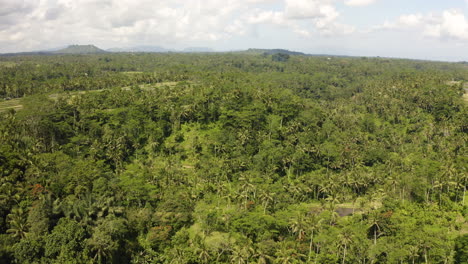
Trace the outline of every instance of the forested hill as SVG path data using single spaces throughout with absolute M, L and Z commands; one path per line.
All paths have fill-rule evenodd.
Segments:
M 249 49 L 245 51 L 245 53 L 252 54 L 260 54 L 271 55 L 280 53 L 284 54 L 293 55 L 299 55 L 303 56 L 308 54 L 306 54 L 301 52 L 292 51 L 283 49 Z
M 63 54 L 90 54 L 103 53 L 107 52 L 101 49 L 100 49 L 93 45 L 71 45 L 67 47 L 66 48 L 55 51 L 52 53 Z
M 217 54 L 142 54 L 107 53 L 103 54 L 0 57 L 0 263 L 465 263 L 468 258 L 467 156 L 468 106 L 463 97 L 468 71 L 464 64 L 371 58 L 338 58 L 235 53 Z

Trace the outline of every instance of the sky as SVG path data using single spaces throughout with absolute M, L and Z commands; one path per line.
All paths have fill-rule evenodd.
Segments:
M 394 57 L 435 60 L 468 61 L 468 0 L 0 0 L 0 53 L 44 50 L 74 44 L 93 44 L 104 49 L 120 47 L 149 46 L 159 46 L 172 49 L 181 49 L 189 47 L 207 47 L 218 51 L 241 50 L 251 48 L 281 48 L 315 54 Z

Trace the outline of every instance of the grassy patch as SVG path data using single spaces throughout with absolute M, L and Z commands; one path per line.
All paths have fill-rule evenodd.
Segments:
M 17 63 L 9 61 L 0 61 L 0 67 L 10 68 L 16 66 L 17 64 Z
M 0 112 L 4 112 L 10 109 L 19 110 L 23 108 L 23 106 L 21 102 L 21 99 L 17 98 L 18 99 L 14 99 L 8 100 L 0 101 Z
M 127 71 L 126 72 L 122 72 L 120 73 L 128 75 L 141 74 L 145 72 L 140 71 Z
M 160 82 L 162 83 L 150 84 L 144 84 L 138 85 L 139 88 L 143 90 L 153 90 L 156 88 L 165 87 L 165 86 L 169 87 L 173 87 L 177 85 L 179 83 L 177 82 Z M 129 90 L 132 88 L 129 86 L 121 88 L 125 90 Z
M 6 100 L 0 101 L 0 112 L 4 112 L 10 109 L 20 110 L 24 108 L 21 102 L 21 99 L 17 98 L 17 99 Z M 98 89 L 100 90 L 77 91 L 66 92 L 49 94 L 47 98 L 57 101 L 59 97 L 67 94 L 73 97 L 83 94 L 90 93 L 96 93 L 104 91 L 110 89 Z M 163 83 L 151 84 L 143 84 L 139 86 L 140 89 L 145 90 L 152 90 L 156 88 L 167 86 L 172 87 L 176 86 L 179 82 L 161 82 Z M 131 87 L 124 87 L 121 89 L 127 90 L 131 90 Z M 7 62 L 0 62 L 0 67 L 2 64 Z

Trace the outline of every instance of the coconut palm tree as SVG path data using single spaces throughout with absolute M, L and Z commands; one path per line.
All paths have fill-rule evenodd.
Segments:
M 276 258 L 277 257 L 274 263 L 283 264 L 287 264 L 298 263 L 301 258 L 306 256 L 298 252 L 287 242 L 281 242 L 280 247 L 275 254 Z
M 307 226 L 310 231 L 310 236 L 309 249 L 308 260 L 310 263 L 310 260 L 313 248 L 313 244 L 314 236 L 315 232 L 319 230 L 321 228 L 322 220 L 324 219 L 320 219 L 317 215 L 313 214 L 307 218 L 306 221 Z
M 373 233 L 374 240 L 374 244 L 375 246 L 378 236 L 380 236 L 382 234 L 381 227 L 381 220 L 382 220 L 379 212 L 374 210 L 369 213 L 369 223 L 370 223 L 369 227 L 370 229 Z
M 346 260 L 346 256 L 348 248 L 351 243 L 353 238 L 352 233 L 348 230 L 343 230 L 341 234 L 339 236 L 339 248 L 340 246 L 343 250 L 342 260 L 342 264 L 344 264 Z
M 209 263 L 209 262 L 211 258 L 211 253 L 209 249 L 208 249 L 204 243 L 202 243 L 199 248 L 198 247 L 196 251 L 198 255 L 198 259 L 202 262 L 200 263 Z
M 28 228 L 27 221 L 27 213 L 21 208 L 14 208 L 10 214 L 7 217 L 9 226 L 11 227 L 5 232 L 12 234 L 13 237 L 17 238 L 22 239 L 26 237 Z
M 307 223 L 305 218 L 304 215 L 300 214 L 302 215 L 297 215 L 295 218 L 291 219 L 290 223 L 290 227 L 291 233 L 296 234 L 297 234 L 297 240 L 301 241 L 305 238 L 307 227 Z
M 240 264 L 249 263 L 249 260 L 251 256 L 252 256 L 254 251 L 253 248 L 248 245 L 242 246 L 237 245 L 233 247 L 232 252 L 230 259 L 230 263 L 236 264 Z
M 266 211 L 269 205 L 274 203 L 274 197 L 276 193 L 270 193 L 266 191 L 263 191 L 260 195 L 259 197 L 262 203 L 264 211 L 264 214 L 266 214 Z
M 265 252 L 262 250 L 257 248 L 255 251 L 255 253 L 252 257 L 257 259 L 257 264 L 266 264 L 270 263 L 274 260 L 273 256 L 269 255 L 269 253 Z

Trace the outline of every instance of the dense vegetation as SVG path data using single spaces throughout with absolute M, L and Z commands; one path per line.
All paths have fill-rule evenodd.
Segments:
M 462 64 L 369 58 L 335 58 L 269 54 L 128 54 L 28 56 L 0 57 L 0 97 L 11 99 L 0 102 L 0 263 L 362 263 L 466 263 L 468 257 L 467 147 L 468 117 L 463 85 L 468 79 L 468 69 Z M 23 107 L 17 111 L 1 106 L 14 100 Z

